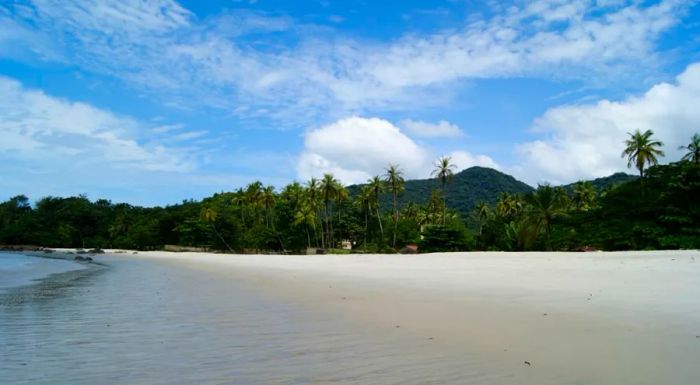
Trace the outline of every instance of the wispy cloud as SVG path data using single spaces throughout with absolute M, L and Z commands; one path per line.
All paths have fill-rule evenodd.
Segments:
M 104 167 L 154 171 L 177 172 L 189 172 L 197 166 L 193 155 L 179 149 L 148 141 L 148 138 L 139 137 L 140 132 L 148 131 L 140 122 L 128 117 L 119 116 L 83 103 L 77 103 L 53 97 L 37 90 L 26 89 L 19 83 L 11 79 L 0 77 L 0 129 L 3 139 L 0 143 L 0 149 L 4 158 L 22 163 L 30 163 L 53 169 L 68 164 L 80 164 L 90 168 Z
M 450 100 L 459 81 L 474 79 L 530 76 L 573 79 L 589 82 L 621 75 L 643 58 L 648 68 L 653 68 L 656 38 L 680 21 L 689 2 L 669 0 L 650 5 L 634 2 L 607 4 L 589 1 L 544 0 L 494 10 L 494 17 L 474 19 L 455 29 L 439 31 L 427 36 L 409 35 L 390 43 L 345 38 L 335 30 L 302 24 L 286 16 L 246 12 L 233 12 L 201 20 L 173 0 L 138 1 L 134 0 L 76 1 L 36 0 L 22 12 L 12 12 L 15 19 L 32 26 L 46 36 L 52 36 L 71 61 L 88 70 L 122 79 L 132 86 L 150 92 L 165 103 L 203 106 L 231 111 L 243 118 L 266 119 L 294 127 L 308 124 L 320 118 L 333 119 L 352 113 L 423 108 Z M 278 44 L 275 34 L 285 30 L 284 44 Z

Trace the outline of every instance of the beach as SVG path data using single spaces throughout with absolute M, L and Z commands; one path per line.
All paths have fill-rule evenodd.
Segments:
M 695 363 L 700 347 L 700 266 L 696 261 L 700 256 L 697 251 L 662 251 L 658 252 L 576 253 L 456 253 L 417 255 L 354 255 L 294 256 L 142 253 L 141 257 L 171 261 L 186 267 L 225 277 L 235 278 L 269 296 L 323 309 L 363 325 L 384 330 L 401 329 L 408 339 L 430 342 L 443 351 L 478 356 L 490 369 L 510 374 L 520 383 L 570 383 L 689 384 L 700 378 L 700 370 Z
M 97 258 L 112 268 L 77 289 L 81 296 L 65 295 L 63 299 L 85 310 L 82 332 L 75 331 L 85 341 L 75 359 L 88 355 L 95 371 L 88 365 L 67 373 L 62 365 L 42 369 L 53 374 L 54 383 L 87 383 L 100 379 L 104 383 L 188 383 L 209 381 L 215 383 L 350 383 L 562 384 L 694 384 L 700 376 L 700 279 L 699 251 L 652 251 L 646 252 L 543 253 L 448 253 L 412 255 L 330 255 L 308 256 L 149 252 L 110 254 Z M 43 383 L 7 361 L 4 370 L 22 380 L 15 383 Z M 113 361 L 101 355 L 113 348 L 133 359 Z M 151 369 L 164 358 L 168 356 L 169 370 Z M 118 375 L 126 370 L 131 374 L 128 381 Z M 13 354 L 13 362 L 24 359 Z

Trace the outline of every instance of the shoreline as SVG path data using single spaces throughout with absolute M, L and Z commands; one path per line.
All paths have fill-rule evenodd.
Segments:
M 406 337 L 453 355 L 467 354 L 480 357 L 486 367 L 511 373 L 527 384 L 558 383 L 579 380 L 589 383 L 645 384 L 660 383 L 686 383 L 700 374 L 693 358 L 700 354 L 700 276 L 700 251 L 654 251 L 650 252 L 542 253 L 444 253 L 409 255 L 332 255 L 308 256 L 149 252 L 113 255 L 175 264 L 226 279 L 234 279 L 270 297 L 318 310 L 355 322 L 360 328 L 371 328 L 386 332 L 400 330 Z
M 67 252 L 50 249 L 44 249 L 42 250 L 0 250 L 0 254 L 13 255 L 41 259 L 44 261 L 23 265 L 18 268 L 6 270 L 0 270 L 0 294 L 6 294 L 13 291 L 31 287 L 35 287 L 54 280 L 58 280 L 63 276 L 76 274 L 85 271 L 93 270 L 92 264 L 74 260 L 75 256 Z M 93 265 L 99 265 L 97 262 Z

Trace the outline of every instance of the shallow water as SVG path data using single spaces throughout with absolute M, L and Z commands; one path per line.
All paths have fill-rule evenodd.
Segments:
M 31 284 L 38 280 L 45 278 L 51 275 L 68 271 L 84 269 L 86 266 L 69 260 L 58 258 L 43 258 L 10 252 L 0 252 L 0 292 L 15 287 Z
M 91 384 L 459 384 L 492 384 L 509 383 L 508 376 L 490 377 L 472 364 L 468 357 L 451 356 L 431 347 L 431 341 L 409 342 L 403 339 L 399 332 L 356 327 L 351 321 L 295 304 L 263 297 L 231 279 L 226 279 L 161 262 L 100 257 L 109 268 L 67 273 L 33 287 L 14 290 L 0 296 L 0 376 L 2 384 Z

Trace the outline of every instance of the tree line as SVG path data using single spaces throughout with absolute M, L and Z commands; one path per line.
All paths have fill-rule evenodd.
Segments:
M 147 208 L 102 200 L 91 201 L 84 196 L 63 198 L 45 197 L 32 204 L 21 194 L 0 204 L 0 244 L 31 244 L 52 247 L 100 247 L 104 248 L 157 249 L 169 244 L 233 252 L 302 252 L 310 247 L 336 252 L 349 243 L 355 252 L 394 252 L 415 243 L 421 252 L 471 250 L 570 250 L 593 248 L 610 250 L 656 248 L 700 248 L 700 207 L 696 200 L 700 193 L 700 135 L 695 134 L 688 145 L 682 147 L 686 152 L 680 162 L 658 166 L 658 159 L 664 155 L 661 142 L 649 131 L 631 133 L 622 154 L 639 173 L 639 179 L 599 192 L 590 182 L 579 182 L 571 189 L 542 185 L 529 195 L 502 193 L 494 206 L 482 202 L 467 216 L 450 208 L 450 198 L 446 192 L 456 168 L 449 157 L 439 158 L 432 173 L 437 182 L 427 202 L 398 205 L 397 200 L 404 190 L 404 173 L 398 165 L 390 164 L 383 174 L 370 179 L 353 195 L 330 173 L 303 183 L 293 182 L 280 190 L 255 182 L 231 192 L 223 192 L 199 201 L 189 200 L 172 206 Z M 381 205 L 382 196 L 390 196 L 391 205 Z

